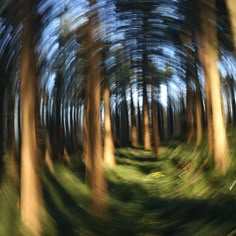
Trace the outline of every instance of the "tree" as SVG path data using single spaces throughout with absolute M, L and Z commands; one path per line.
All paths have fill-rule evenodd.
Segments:
M 217 66 L 218 57 L 217 38 L 217 29 L 214 24 L 216 21 L 216 17 L 215 0 L 211 0 L 206 3 L 201 2 L 201 26 L 203 37 L 202 45 L 204 49 L 204 58 L 202 61 L 204 73 L 205 74 L 206 84 L 209 90 L 211 102 L 212 115 L 213 125 L 213 141 L 214 153 L 215 167 L 219 170 L 224 174 L 227 170 L 229 164 L 228 149 L 228 145 L 223 115 L 222 99 L 221 90 L 221 85 L 219 72 Z M 209 17 L 204 17 L 207 15 Z
M 233 38 L 235 50 L 236 50 L 236 8 L 235 1 L 233 0 L 226 0 L 227 6 L 229 13 L 231 25 L 231 29 L 233 33 Z
M 101 90 L 100 86 L 101 78 L 100 62 L 101 60 L 98 51 L 100 45 L 97 40 L 94 40 L 94 29 L 99 29 L 99 25 L 97 13 L 95 10 L 91 10 L 88 15 L 89 21 L 84 25 L 83 34 L 82 46 L 86 53 L 85 60 L 86 64 L 85 73 L 85 90 L 84 125 L 84 150 L 86 170 L 86 179 L 87 183 L 91 189 L 93 194 L 92 195 L 93 205 L 92 214 L 99 217 L 103 217 L 105 210 L 105 205 L 106 183 L 103 170 L 102 145 L 101 140 L 101 129 L 100 106 L 100 98 Z M 90 3 L 90 10 L 95 6 L 96 2 L 91 0 Z
M 114 146 L 112 131 L 111 120 L 110 101 L 110 87 L 107 70 L 105 64 L 105 62 L 107 54 L 107 48 L 104 46 L 105 47 L 104 52 L 105 50 L 103 57 L 103 71 L 104 87 L 103 91 L 104 109 L 104 162 L 107 166 L 112 167 L 115 165 Z
M 22 133 L 21 156 L 21 192 L 20 197 L 21 201 L 20 206 L 22 220 L 29 229 L 36 235 L 41 235 L 41 219 L 40 210 L 42 202 L 42 198 L 40 189 L 39 166 L 39 158 L 36 137 L 36 96 L 37 92 L 36 87 L 36 62 L 34 52 L 34 23 L 33 0 L 25 0 L 23 3 L 24 18 L 23 23 L 23 42 L 21 54 L 20 77 L 21 108 L 22 122 Z

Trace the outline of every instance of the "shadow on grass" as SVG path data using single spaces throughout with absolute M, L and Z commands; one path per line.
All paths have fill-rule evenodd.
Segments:
M 61 201 L 62 206 L 52 198 L 51 193 L 45 189 L 44 192 L 48 210 L 56 223 L 58 235 L 96 235 L 100 236 L 117 235 L 125 235 L 129 236 L 136 235 L 163 235 L 167 236 L 178 235 L 214 235 L 218 236 L 225 235 L 233 229 L 236 225 L 236 204 L 235 200 L 226 196 L 210 200 L 191 199 L 183 198 L 159 198 L 151 196 L 140 184 L 129 184 L 125 186 L 122 184 L 115 184 L 115 190 L 113 187 L 113 201 L 109 202 L 109 210 L 110 214 L 108 218 L 105 222 L 99 222 L 89 216 L 89 213 L 80 208 L 77 203 L 53 177 L 48 178 L 54 187 L 54 194 L 58 195 Z M 82 234 L 80 230 L 81 225 L 83 228 Z
M 108 207 L 109 211 L 108 218 L 104 221 L 95 220 L 89 213 L 90 206 L 84 201 L 78 200 L 78 193 L 83 190 L 75 187 L 81 182 L 77 173 L 70 183 L 68 183 L 66 179 L 61 182 L 58 178 L 48 175 L 44 181 L 44 195 L 48 211 L 55 221 L 58 235 L 106 236 L 155 236 L 170 236 L 207 235 L 221 236 L 226 235 L 236 227 L 236 203 L 235 198 L 226 194 L 221 194 L 214 198 L 210 199 L 199 199 L 199 197 L 186 197 L 183 191 L 177 196 L 174 192 L 178 186 L 178 182 L 183 180 L 167 175 L 161 179 L 145 178 L 146 174 L 155 169 L 156 171 L 171 167 L 168 165 L 178 165 L 180 158 L 172 159 L 161 159 L 157 161 L 151 156 L 152 154 L 139 149 L 119 149 L 116 153 L 119 157 L 117 161 L 119 165 L 107 174 L 109 195 L 108 200 Z M 63 177 L 71 173 L 71 170 L 65 170 Z M 76 171 L 81 171 L 80 165 L 72 170 Z M 71 185 L 70 192 L 66 189 L 67 184 Z M 77 194 L 71 194 L 74 188 Z M 56 175 L 60 175 L 59 171 Z

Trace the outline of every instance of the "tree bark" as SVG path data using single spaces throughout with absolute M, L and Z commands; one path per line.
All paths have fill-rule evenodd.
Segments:
M 104 93 L 103 97 L 104 101 L 104 130 L 105 128 L 104 137 L 104 162 L 107 166 L 111 167 L 115 166 L 114 146 L 112 131 L 111 121 L 110 104 L 110 90 L 109 83 L 108 79 L 106 75 L 104 75 Z
M 235 0 L 226 0 L 226 2 L 230 18 L 232 33 L 233 33 L 234 47 L 236 53 L 236 7 Z
M 138 145 L 138 134 L 136 118 L 135 109 L 133 99 L 132 87 L 130 85 L 130 98 L 131 100 L 130 104 L 131 108 L 130 106 L 131 116 L 131 143 L 133 147 L 137 147 Z
M 31 230 L 34 235 L 41 235 L 40 209 L 42 206 L 42 198 L 40 188 L 39 166 L 38 153 L 36 138 L 36 106 L 35 108 L 36 100 L 36 64 L 34 52 L 33 33 L 33 12 L 32 8 L 33 2 L 30 0 L 25 0 L 23 7 L 24 11 L 23 32 L 23 45 L 21 54 L 20 77 L 21 104 L 22 126 L 21 162 L 21 204 L 20 209 L 22 220 L 27 227 Z
M 129 146 L 129 126 L 128 111 L 128 107 L 126 97 L 126 93 L 124 88 L 123 95 L 123 99 L 121 107 L 121 117 L 120 121 L 121 121 L 120 127 L 122 128 L 120 130 L 121 144 L 124 148 L 125 147 Z
M 154 96 L 154 86 L 152 83 L 151 93 L 152 103 L 151 107 L 152 105 L 152 127 L 153 131 L 152 129 L 154 143 L 153 152 L 155 153 L 156 157 L 157 157 L 159 153 L 160 139 L 159 134 L 158 121 L 157 110 L 157 106 Z
M 203 16 L 206 11 L 209 18 L 202 17 L 202 22 L 203 33 L 207 33 L 207 39 L 205 36 L 204 39 L 205 39 L 203 43 L 205 56 L 205 67 L 204 65 L 206 75 L 207 75 L 206 79 L 208 80 L 211 100 L 212 106 L 213 130 L 214 152 L 215 167 L 219 170 L 224 174 L 227 170 L 229 164 L 228 151 L 228 145 L 226 131 L 222 106 L 221 85 L 220 77 L 219 72 L 217 66 L 218 57 L 217 40 L 217 31 L 216 26 L 211 23 L 216 21 L 216 17 L 215 0 L 210 0 L 208 6 L 202 3 L 203 11 Z
M 84 36 L 82 46 L 86 53 L 86 63 L 85 96 L 84 125 L 84 150 L 86 170 L 86 180 L 93 193 L 92 198 L 93 203 L 92 210 L 92 215 L 102 218 L 105 214 L 105 197 L 107 189 L 103 168 L 102 148 L 101 137 L 101 129 L 100 106 L 100 96 L 101 92 L 100 85 L 100 56 L 98 52 L 99 47 L 98 42 L 93 39 L 94 38 L 92 29 L 98 25 L 98 19 L 96 11 L 90 12 L 88 23 L 84 27 Z M 96 1 L 91 1 L 90 6 L 93 7 Z
M 148 99 L 147 95 L 146 80 L 144 75 L 143 82 L 143 135 L 144 145 L 144 149 L 149 150 L 151 149 L 150 129 L 150 121 L 149 112 Z

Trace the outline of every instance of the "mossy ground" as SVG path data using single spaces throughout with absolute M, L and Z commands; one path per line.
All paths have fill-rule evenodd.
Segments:
M 236 154 L 236 150 L 230 149 L 231 160 L 231 168 L 226 175 L 222 176 L 214 170 L 213 157 L 207 157 L 207 148 L 203 145 L 197 148 L 192 145 L 180 145 L 173 142 L 171 145 L 162 147 L 158 158 L 154 157 L 152 153 L 141 148 L 121 148 L 116 150 L 117 166 L 111 169 L 106 169 L 109 193 L 106 199 L 108 207 L 108 218 L 102 221 L 97 220 L 90 215 L 91 203 L 91 193 L 84 183 L 84 165 L 80 155 L 72 156 L 73 168 L 68 168 L 61 164 L 55 165 L 55 173 L 53 177 L 46 169 L 42 173 L 43 192 L 45 207 L 45 215 L 42 219 L 44 228 L 44 235 L 71 235 L 94 236 L 130 236 L 134 235 L 141 236 L 190 235 L 211 236 L 236 235 L 236 187 L 236 181 L 235 162 L 233 158 Z M 1 181 L 0 194 L 0 235 L 25 235 L 20 222 L 17 207 L 17 189 L 9 176 L 5 174 Z

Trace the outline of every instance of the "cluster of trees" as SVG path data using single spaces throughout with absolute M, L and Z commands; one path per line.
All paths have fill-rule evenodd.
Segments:
M 117 146 L 136 146 L 143 145 L 144 149 L 152 150 L 158 158 L 160 143 L 166 139 L 176 137 L 182 138 L 187 142 L 192 142 L 195 138 L 197 146 L 201 144 L 205 127 L 207 131 L 209 154 L 214 154 L 215 167 L 223 173 L 227 171 L 229 164 L 226 124 L 230 122 L 236 122 L 236 106 L 235 102 L 233 69 L 225 69 L 226 73 L 221 73 L 217 63 L 225 57 L 228 61 L 232 58 L 236 42 L 236 8 L 233 0 L 218 1 L 214 0 L 204 1 L 168 0 L 128 1 L 118 0 L 100 1 L 92 0 L 88 1 L 76 0 L 56 5 L 51 1 L 22 0 L 17 4 L 9 0 L 2 4 L 0 19 L 0 56 L 1 60 L 0 101 L 0 118 L 1 154 L 6 153 L 14 177 L 20 186 L 20 209 L 23 222 L 37 235 L 41 233 L 40 213 L 43 202 L 40 183 L 40 172 L 44 162 L 53 174 L 53 163 L 58 160 L 70 165 L 70 153 L 83 149 L 86 172 L 85 179 L 93 194 L 93 214 L 98 217 L 106 216 L 105 197 L 107 189 L 103 166 L 113 167 L 116 163 L 113 149 Z M 167 88 L 166 106 L 161 103 L 163 88 Z

